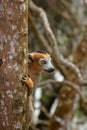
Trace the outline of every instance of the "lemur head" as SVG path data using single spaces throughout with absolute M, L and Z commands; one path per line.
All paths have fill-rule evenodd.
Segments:
M 54 68 L 51 62 L 51 58 L 49 54 L 43 51 L 39 52 L 41 51 L 36 51 L 38 52 L 29 53 L 29 62 L 33 68 L 34 70 L 39 72 L 43 70 L 49 72 L 53 72 L 54 70 Z

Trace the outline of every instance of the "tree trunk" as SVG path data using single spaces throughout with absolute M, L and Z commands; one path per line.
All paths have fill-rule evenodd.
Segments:
M 62 86 L 62 88 L 60 94 L 58 96 L 58 104 L 54 114 L 50 120 L 49 126 L 49 130 L 71 130 L 71 122 L 73 117 L 78 104 L 79 98 L 79 96 L 77 92 L 73 89 L 67 86 Z M 84 79 L 87 80 L 87 70 L 86 72 L 87 66 L 87 46 L 86 42 L 87 44 L 87 38 L 85 34 L 82 39 L 78 45 L 76 49 L 73 54 L 73 62 L 76 66 L 77 65 L 81 72 Z M 77 80 L 77 78 L 73 75 L 72 74 L 71 70 L 67 70 L 67 79 L 78 85 Z M 84 105 L 84 102 L 83 103 Z
M 28 72 L 28 58 L 26 55 L 28 51 L 28 6 L 28 0 L 4 0 L 6 1 L 0 0 L 0 60 L 2 57 L 3 63 L 0 67 L 0 130 L 28 130 L 30 120 L 31 116 L 28 114 L 31 113 L 32 108 L 33 107 L 29 106 L 28 101 L 30 102 L 30 99 L 28 99 L 27 94 L 27 89 L 24 85 L 23 87 L 20 80 L 23 74 Z

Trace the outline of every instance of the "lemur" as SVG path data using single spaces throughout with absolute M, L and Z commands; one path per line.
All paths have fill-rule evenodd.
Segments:
M 28 58 L 29 56 L 29 75 L 24 75 L 22 78 L 22 82 L 25 83 L 28 87 L 29 94 L 31 94 L 34 87 L 36 87 L 39 81 L 40 77 L 40 73 L 41 71 L 45 71 L 50 73 L 54 71 L 55 70 L 51 62 L 51 57 L 50 56 L 47 52 L 41 51 L 36 51 L 38 52 L 29 53 Z

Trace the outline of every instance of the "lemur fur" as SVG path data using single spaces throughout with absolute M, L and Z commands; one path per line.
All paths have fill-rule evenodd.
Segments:
M 40 79 L 40 73 L 41 71 L 45 71 L 49 72 L 49 73 L 54 71 L 54 68 L 51 62 L 51 58 L 49 54 L 47 52 L 43 52 L 42 50 L 42 52 L 38 51 L 38 52 L 29 53 L 29 75 L 24 75 L 22 79 L 22 83 L 23 82 L 27 85 L 30 92 L 28 93 L 31 94 L 33 89 L 33 88 L 37 86 Z

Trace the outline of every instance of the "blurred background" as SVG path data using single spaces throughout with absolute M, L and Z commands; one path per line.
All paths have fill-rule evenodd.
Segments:
M 34 96 L 34 106 L 35 112 L 34 121 L 32 129 L 37 130 L 87 130 L 87 75 L 87 0 L 34 0 L 32 1 L 30 0 L 29 7 L 30 12 L 29 17 L 29 52 L 31 52 L 41 50 L 46 51 L 51 54 L 53 64 L 56 69 L 54 73 L 50 74 L 43 72 L 41 80 L 35 91 Z

